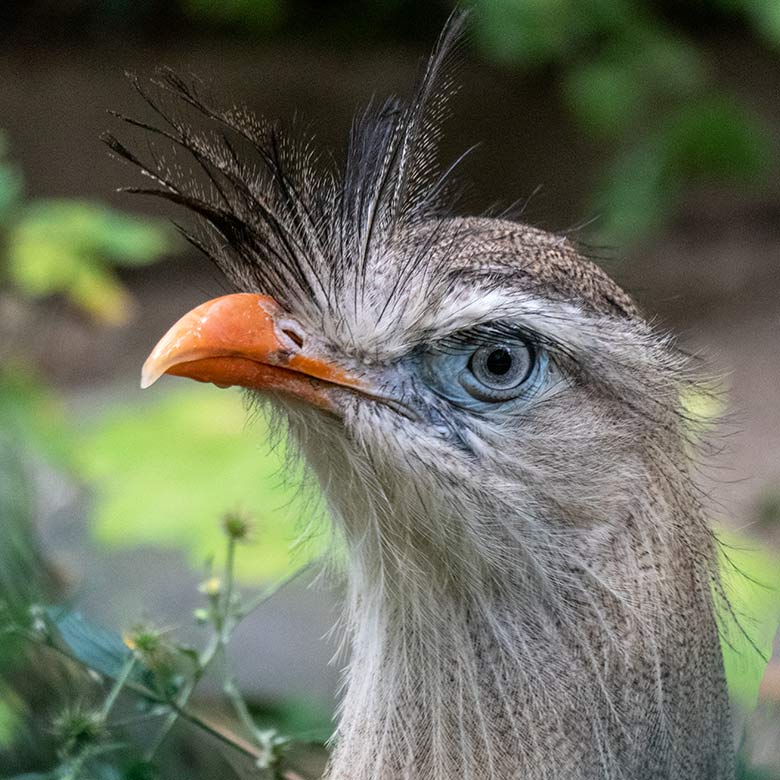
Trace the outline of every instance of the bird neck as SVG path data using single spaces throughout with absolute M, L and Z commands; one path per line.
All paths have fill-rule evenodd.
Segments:
M 367 473 L 338 436 L 307 422 L 293 431 L 320 480 L 335 523 L 345 541 L 348 585 L 343 627 L 352 647 L 346 691 L 327 780 L 599 780 L 631 777 L 652 780 L 728 780 L 732 768 L 729 712 L 711 588 L 716 579 L 714 544 L 684 468 L 670 468 L 666 474 L 647 466 L 647 479 L 633 484 L 627 512 L 572 525 L 552 505 L 548 513 L 480 505 L 479 512 L 458 513 L 449 501 L 438 502 L 382 473 Z M 330 433 L 335 446 L 326 450 L 321 441 Z
M 707 566 L 692 565 L 688 539 L 647 534 L 647 518 L 630 516 L 601 531 L 576 534 L 570 555 L 513 547 L 514 571 L 462 565 L 462 540 L 453 540 L 455 559 L 445 562 L 437 545 L 414 538 L 405 549 L 397 538 L 392 550 L 368 552 L 369 542 L 351 546 L 349 599 L 346 620 L 353 647 L 338 739 L 329 777 L 333 780 L 473 780 L 557 778 L 728 778 L 730 769 L 729 715 Z M 666 519 L 654 514 L 652 521 L 678 528 L 682 524 L 670 504 Z M 702 756 L 700 765 L 685 756 Z

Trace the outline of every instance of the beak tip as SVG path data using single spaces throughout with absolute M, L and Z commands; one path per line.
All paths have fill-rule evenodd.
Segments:
M 160 375 L 159 373 L 153 370 L 149 366 L 145 364 L 142 370 L 142 374 L 140 384 L 141 389 L 146 389 L 156 382 Z

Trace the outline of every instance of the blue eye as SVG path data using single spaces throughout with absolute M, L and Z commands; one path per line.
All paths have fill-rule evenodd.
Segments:
M 521 387 L 533 371 L 536 359 L 535 352 L 532 346 L 524 343 L 496 344 L 480 347 L 470 357 L 466 370 L 459 375 L 460 382 L 470 395 L 482 401 L 495 402 L 511 399 L 519 394 Z
M 452 402 L 466 408 L 482 408 L 521 398 L 529 398 L 547 382 L 549 360 L 546 351 L 519 337 L 510 336 L 492 341 L 483 341 L 478 347 L 465 341 L 446 351 L 433 351 L 422 353 L 418 367 L 422 377 L 435 392 Z

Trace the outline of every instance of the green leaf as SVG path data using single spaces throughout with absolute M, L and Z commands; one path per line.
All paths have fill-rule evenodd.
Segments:
M 775 0 L 744 0 L 748 16 L 757 32 L 764 38 L 765 42 L 775 49 L 780 48 L 780 4 Z
M 68 199 L 35 200 L 24 210 L 22 231 L 38 239 L 55 238 L 57 245 L 71 247 L 77 254 L 92 254 L 108 258 L 117 264 L 142 265 L 153 262 L 171 249 L 175 239 L 169 226 L 162 221 L 128 215 L 94 202 Z
M 218 4 L 208 0 L 183 0 L 184 12 L 194 19 L 212 26 L 216 26 L 256 33 L 276 29 L 284 20 L 288 11 L 287 2 L 283 0 L 222 0 Z
M 647 90 L 631 68 L 619 63 L 598 62 L 589 64 L 570 70 L 564 78 L 564 90 L 565 96 L 577 119 L 587 130 L 606 136 L 620 136 L 639 114 L 647 95 Z
M 530 67 L 540 67 L 559 62 L 580 61 L 581 53 L 592 40 L 616 36 L 629 25 L 635 26 L 641 22 L 634 4 L 623 0 L 591 0 L 586 4 L 576 0 L 473 0 L 470 4 L 475 8 L 476 35 L 478 42 L 488 56 L 495 61 Z
M 9 617 L 16 621 L 26 620 L 27 612 L 30 605 L 41 598 L 47 578 L 47 571 L 34 524 L 34 511 L 33 492 L 22 449 L 17 442 L 6 433 L 0 433 L 0 600 L 8 610 Z
M 11 749 L 15 741 L 23 722 L 19 714 L 23 708 L 23 704 L 19 699 L 16 693 L 0 681 L 0 751 Z
M 709 75 L 704 56 L 697 46 L 676 35 L 672 30 L 654 24 L 630 32 L 621 44 L 624 58 L 633 65 L 636 77 L 645 81 L 651 91 L 660 97 L 670 97 L 687 98 L 705 86 Z
M 706 69 L 699 51 L 688 43 L 652 26 L 645 26 L 640 24 L 611 37 L 611 42 L 599 48 L 600 52 L 597 60 L 571 63 L 564 77 L 564 94 L 577 119 L 590 131 L 606 137 L 620 138 L 624 136 L 632 126 L 647 122 L 648 111 L 656 112 L 659 106 L 681 98 L 685 99 L 706 82 Z
M 152 263 L 176 247 L 170 227 L 156 221 L 131 217 L 93 203 L 71 200 L 41 200 L 26 207 L 10 231 L 8 253 L 8 272 L 11 279 L 22 292 L 32 297 L 40 297 L 57 293 L 66 295 L 72 302 L 99 320 L 111 323 L 121 323 L 128 318 L 131 308 L 131 299 L 112 270 L 112 266 L 133 266 Z
M 9 163 L 0 164 L 0 225 L 7 220 L 8 216 L 20 201 L 24 187 L 24 180 L 19 170 L 14 166 Z
M 593 208 L 594 212 L 600 216 L 596 226 L 597 240 L 605 244 L 622 246 L 655 230 L 668 215 L 676 191 L 672 192 L 664 174 L 664 159 L 656 146 L 649 144 L 635 147 L 619 156 L 608 172 L 597 194 Z
M 237 557 L 237 574 L 246 581 L 268 581 L 295 570 L 308 556 L 290 550 L 307 518 L 299 516 L 305 503 L 295 499 L 299 492 L 294 478 L 290 484 L 285 478 L 289 470 L 283 445 L 272 450 L 268 447 L 269 431 L 263 418 L 246 426 L 246 413 L 238 393 L 188 383 L 164 395 L 159 392 L 151 404 L 117 408 L 102 416 L 77 447 L 81 474 L 95 486 L 94 530 L 101 543 L 117 547 L 152 545 L 185 551 L 194 566 L 201 567 L 208 557 L 224 550 L 225 541 L 219 520 L 225 512 L 240 509 L 252 516 L 254 545 L 243 549 Z
M 754 181 L 767 170 L 771 158 L 769 133 L 759 120 L 748 113 L 733 101 L 723 96 L 715 96 L 686 104 L 669 117 L 660 136 L 665 167 L 669 175 L 681 178 L 704 178 L 731 181 Z
M 561 56 L 572 44 L 572 40 L 578 36 L 569 0 L 495 0 L 491 2 L 477 2 L 477 36 L 482 47 L 491 58 L 500 62 L 530 65 L 542 65 Z
M 656 230 L 670 214 L 687 186 L 699 180 L 717 181 L 734 183 L 755 181 L 768 170 L 771 159 L 769 136 L 765 128 L 737 105 L 722 97 L 714 97 L 684 104 L 668 117 L 654 136 L 644 142 L 632 146 L 616 159 L 600 186 L 593 209 L 603 216 L 597 226 L 597 240 L 612 244 L 625 245 Z
M 5 133 L 0 129 L 0 227 L 20 201 L 24 188 L 24 180 L 21 172 L 18 167 L 11 162 L 4 159 L 8 153 L 9 144 Z
M 48 607 L 46 612 L 64 645 L 84 664 L 106 676 L 115 679 L 133 654 L 125 645 L 120 636 L 115 633 L 88 623 L 80 613 L 70 611 L 61 607 Z
M 0 431 L 13 438 L 22 451 L 30 451 L 44 457 L 58 467 L 68 467 L 72 462 L 72 454 L 75 441 L 68 425 L 63 404 L 41 382 L 35 374 L 24 365 L 6 365 L 0 372 Z
M 154 780 L 159 777 L 157 769 L 154 765 L 145 761 L 134 761 L 124 768 L 122 772 L 122 780 Z

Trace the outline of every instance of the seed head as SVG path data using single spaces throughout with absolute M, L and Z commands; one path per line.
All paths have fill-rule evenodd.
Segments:
M 84 747 L 97 743 L 107 736 L 105 722 L 101 714 L 97 711 L 85 709 L 82 705 L 78 704 L 68 707 L 54 718 L 52 724 L 52 731 L 57 742 L 62 756 L 70 756 L 78 752 Z
M 225 533 L 229 538 L 238 542 L 245 542 L 249 539 L 252 528 L 252 524 L 248 516 L 244 513 L 236 511 L 237 512 L 229 512 L 224 515 L 222 522 L 223 529 Z

